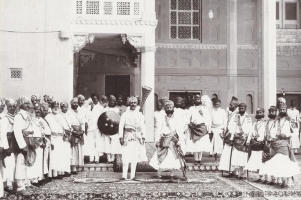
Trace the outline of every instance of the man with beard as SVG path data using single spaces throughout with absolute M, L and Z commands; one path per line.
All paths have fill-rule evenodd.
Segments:
M 271 177 L 271 181 L 269 182 L 268 180 L 269 178 L 267 174 L 269 169 L 266 168 L 265 162 L 267 157 L 268 157 L 270 148 L 268 140 L 272 132 L 277 132 L 277 127 L 275 126 L 277 113 L 277 108 L 274 106 L 270 106 L 269 110 L 269 114 L 268 116 L 269 118 L 266 123 L 264 138 L 264 148 L 262 156 L 262 165 L 259 171 L 259 175 L 260 175 L 263 177 L 265 177 L 265 179 L 262 183 L 266 184 L 273 185 L 277 183 L 276 178 L 275 179 L 272 175 Z
M 185 138 L 183 130 L 183 126 L 181 126 L 181 121 L 182 121 L 181 117 L 174 114 L 174 104 L 171 100 L 165 103 L 165 110 L 166 114 L 163 120 L 155 138 L 157 150 L 153 156 L 149 164 L 155 169 L 158 170 L 158 177 L 161 177 L 162 170 L 169 170 L 171 178 L 172 180 L 174 175 L 174 170 L 180 170 L 184 164 L 184 160 L 183 162 L 184 155 L 179 155 L 178 148 L 184 145 L 184 140 Z
M 105 95 L 103 95 L 102 94 L 100 103 L 104 108 L 108 106 L 108 97 Z
M 52 177 L 59 178 L 63 178 L 62 174 L 64 170 L 64 164 L 65 160 L 64 159 L 64 154 L 61 152 L 64 152 L 63 143 L 63 139 L 64 131 L 59 122 L 59 118 L 58 114 L 59 110 L 59 101 L 55 101 L 51 103 L 51 107 L 52 113 L 48 114 L 45 118 L 51 130 L 51 143 L 53 146 L 53 148 L 50 155 L 51 156 L 50 160 L 51 158 Z
M 249 146 L 250 147 L 249 152 L 250 156 L 246 166 L 245 168 L 246 170 L 256 172 L 262 168 L 262 156 L 264 144 L 264 137 L 266 129 L 266 121 L 264 118 L 264 109 L 262 108 L 258 108 L 256 112 L 256 116 L 255 117 L 257 121 L 255 122 L 253 126 L 253 130 L 249 135 L 248 139 L 247 140 L 247 146 Z M 261 175 L 259 175 L 259 179 L 255 181 L 258 182 L 262 182 L 266 181 L 265 184 L 268 180 L 263 180 L 264 177 Z
M 41 115 L 42 117 L 40 121 L 41 122 L 44 129 L 45 139 L 44 144 L 45 142 L 44 154 L 43 152 L 44 157 L 43 161 L 44 165 L 43 172 L 45 178 L 44 181 L 46 183 L 51 181 L 52 179 L 52 171 L 51 162 L 52 164 L 51 155 L 51 149 L 55 148 L 54 147 L 51 143 L 51 129 L 48 123 L 45 118 L 46 118 L 49 113 L 48 114 L 49 107 L 48 103 L 42 103 L 41 106 Z
M 124 105 L 123 104 L 123 96 L 122 95 L 118 95 L 117 98 L 117 106 L 115 106 L 119 109 L 119 113 L 120 117 L 126 110 L 128 108 Z
M 101 114 L 103 111 L 103 107 L 99 102 L 99 95 L 95 93 L 92 93 L 91 96 L 93 103 L 91 107 L 91 111 L 90 116 L 88 123 L 87 142 L 86 140 L 85 147 L 85 154 L 89 156 L 89 163 L 96 162 L 94 163 L 99 163 L 99 159 L 101 155 L 102 156 L 104 151 L 103 151 L 105 143 L 104 142 L 104 137 L 100 132 L 97 125 L 98 119 Z
M 13 184 L 15 180 L 15 170 L 16 160 L 15 156 L 18 152 L 18 148 L 14 134 L 14 132 L 13 128 L 15 115 L 16 107 L 16 101 L 13 99 L 7 99 L 6 101 L 7 111 L 8 111 L 6 115 L 1 119 L 1 142 L 4 148 L 3 155 L 5 157 L 4 162 L 5 160 L 5 166 L 2 166 L 3 172 L 3 182 L 7 182 L 7 188 L 5 188 L 9 193 L 12 192 L 13 188 Z M 0 159 L 0 165 L 2 165 L 2 161 Z
M 229 131 L 230 126 L 233 122 L 234 123 L 235 116 L 237 115 L 238 111 L 238 100 L 237 98 L 233 96 L 230 102 L 229 107 L 228 106 L 226 110 L 227 122 L 226 129 L 221 135 L 224 145 L 222 153 L 220 160 L 219 166 L 219 170 L 224 171 L 228 171 L 229 173 L 229 177 L 232 177 L 236 174 L 232 173 L 234 170 L 235 169 L 231 166 L 232 148 L 232 142 L 230 141 L 231 135 L 231 134 Z
M 190 107 L 189 111 L 190 113 L 187 136 L 186 143 L 186 152 L 194 153 L 195 164 L 201 163 L 202 156 L 202 152 L 210 152 L 210 141 L 208 131 L 209 131 L 211 127 L 209 125 L 212 121 L 207 119 L 211 119 L 211 117 L 208 109 L 205 107 L 201 105 L 201 96 L 199 95 L 195 95 L 194 102 L 195 105 Z
M 61 125 L 64 130 L 64 134 L 63 139 L 64 143 L 64 157 L 65 163 L 64 168 L 65 176 L 69 177 L 71 174 L 70 175 L 71 161 L 71 146 L 70 142 L 72 129 L 71 126 L 71 118 L 67 111 L 68 111 L 68 103 L 66 102 L 61 102 L 60 104 L 61 110 L 60 119 L 59 121 Z
M 224 109 L 220 108 L 221 106 L 221 102 L 219 99 L 215 98 L 213 101 L 213 106 L 214 106 L 212 110 L 212 126 L 211 124 L 212 138 L 211 145 L 212 145 L 210 153 L 215 155 L 215 161 L 217 161 L 217 154 L 221 154 L 223 149 L 223 141 L 220 135 L 226 130 L 227 123 L 227 119 L 226 112 Z
M 231 161 L 231 165 L 237 170 L 238 176 L 239 179 L 243 179 L 244 172 L 243 170 L 247 163 L 248 157 L 246 142 L 247 139 L 252 130 L 252 120 L 251 118 L 246 112 L 247 105 L 244 103 L 240 103 L 238 106 L 239 110 L 234 119 L 234 123 L 230 124 L 229 129 L 230 134 L 231 132 L 231 139 L 233 142 L 233 149 Z
M 81 117 L 77 110 L 78 106 L 78 98 L 76 97 L 72 99 L 70 103 L 72 108 L 69 113 L 71 118 L 71 125 L 72 131 L 70 143 L 71 143 L 71 158 L 72 156 L 71 164 L 71 168 L 72 174 L 77 174 L 77 166 L 85 164 L 84 163 L 84 148 L 83 150 L 84 140 L 83 136 L 84 134 L 84 128 L 85 126 L 84 121 Z M 95 144 L 98 141 L 94 141 Z M 89 127 L 91 127 L 90 124 Z
M 291 131 L 290 120 L 287 115 L 287 108 L 286 104 L 279 105 L 279 114 L 276 120 L 275 126 L 278 128 L 272 132 L 268 132 L 268 141 L 270 144 L 270 150 L 268 155 L 267 153 L 263 160 L 265 163 L 265 167 L 267 175 L 273 176 L 276 178 L 282 178 L 282 183 L 280 186 L 281 188 L 285 188 L 289 187 L 288 183 L 290 178 L 300 173 L 300 169 L 297 162 L 293 152 L 292 152 L 290 144 Z
M 102 134 L 102 139 L 104 139 L 104 145 L 102 149 L 97 152 L 102 153 L 106 153 L 108 163 L 111 164 L 114 162 L 116 153 L 117 154 L 121 154 L 121 147 L 118 134 L 112 135 L 107 135 L 103 133 Z M 112 111 L 118 113 L 119 115 L 119 110 L 116 106 L 116 100 L 115 96 L 111 95 L 109 97 L 109 101 L 108 106 L 103 109 L 103 113 L 108 111 Z
M 119 135 L 121 146 L 122 144 L 121 150 L 123 166 L 123 172 L 121 180 L 127 180 L 127 174 L 129 163 L 131 163 L 131 173 L 130 178 L 131 180 L 135 179 L 136 166 L 138 162 L 148 161 L 146 155 L 146 151 L 144 143 L 145 139 L 145 133 L 146 135 L 144 117 L 142 113 L 136 110 L 137 105 L 139 100 L 135 97 L 129 97 L 130 110 L 124 113 L 121 117 L 119 125 Z
M 183 98 L 179 97 L 176 97 L 175 100 L 174 104 L 175 106 L 174 111 L 175 113 L 173 114 L 178 115 L 179 118 L 183 120 L 180 121 L 183 126 L 183 130 L 185 134 L 188 130 L 189 118 L 189 111 L 185 109 L 182 108 L 183 102 Z M 182 150 L 184 150 L 183 148 Z
M 289 118 L 290 118 L 293 132 L 291 140 L 292 142 L 292 148 L 294 149 L 294 153 L 297 153 L 298 148 L 300 147 L 299 134 L 299 126 L 300 120 L 299 111 L 296 109 L 297 101 L 292 99 L 290 108 L 287 109 L 287 113 Z
M 18 146 L 20 149 L 19 153 L 17 155 L 16 166 L 15 177 L 17 184 L 17 192 L 22 193 L 26 190 L 25 186 L 31 186 L 28 182 L 27 177 L 31 175 L 28 172 L 27 168 L 29 168 L 29 164 L 27 163 L 28 159 L 31 155 L 29 151 L 29 148 L 30 140 L 32 140 L 33 131 L 32 120 L 28 112 L 30 103 L 29 99 L 25 97 L 21 96 L 17 101 L 18 107 L 19 105 L 20 110 L 16 116 L 15 117 L 13 129 L 14 129 L 14 133 Z

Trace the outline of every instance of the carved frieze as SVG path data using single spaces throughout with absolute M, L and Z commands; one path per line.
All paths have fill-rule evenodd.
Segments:
M 301 43 L 278 43 L 277 46 L 277 55 L 283 55 L 288 56 L 297 55 L 301 55 Z
M 226 49 L 227 47 L 227 45 L 212 45 L 196 44 L 176 44 L 160 43 L 156 43 L 156 47 L 159 48 L 177 49 Z
M 72 42 L 73 40 L 73 49 L 74 53 L 77 53 L 84 48 L 87 43 L 93 43 L 95 36 L 95 34 L 91 34 L 85 33 L 87 34 L 74 34 L 73 37 Z
M 144 26 L 157 26 L 157 20 L 147 20 L 149 21 L 141 20 L 104 20 L 86 19 L 72 19 L 71 22 L 71 24 L 75 24 L 92 25 L 127 25 Z

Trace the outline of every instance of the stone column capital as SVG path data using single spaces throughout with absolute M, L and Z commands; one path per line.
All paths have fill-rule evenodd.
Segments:
M 75 33 L 72 35 L 73 49 L 74 53 L 77 53 L 85 47 L 87 43 L 93 43 L 95 36 L 95 34 L 85 33 Z

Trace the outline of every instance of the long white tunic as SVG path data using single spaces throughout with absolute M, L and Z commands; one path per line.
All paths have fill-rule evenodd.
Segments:
M 145 145 L 143 144 L 142 143 L 142 139 L 146 137 L 145 136 L 146 132 L 145 127 L 144 117 L 141 112 L 134 110 L 136 111 L 129 110 L 124 113 L 121 117 L 119 125 L 119 138 L 124 138 L 125 142 L 125 143 L 121 148 L 122 159 L 123 163 L 134 163 L 138 162 L 147 161 Z
M 8 141 L 7 138 L 7 133 L 9 132 L 13 132 L 14 116 L 7 114 L 1 120 L 1 131 L 0 129 L 1 137 L 1 142 L 3 146 L 4 149 L 8 149 L 9 147 Z M 5 158 L 5 162 L 6 168 L 2 167 L 3 173 L 3 181 L 14 182 L 15 172 L 16 159 L 14 154 L 12 153 L 11 155 Z M 2 165 L 2 161 L 0 164 L 1 165 Z
M 74 147 L 72 147 L 71 154 L 71 165 L 83 165 L 84 163 L 84 149 L 83 145 L 79 144 Z M 83 131 L 85 127 L 84 122 L 84 120 L 82 116 L 73 110 L 69 110 L 68 114 L 70 115 L 71 121 L 71 126 L 73 125 L 77 126 L 81 126 Z
M 252 120 L 250 116 L 245 112 L 245 114 L 243 115 L 237 114 L 234 119 L 234 123 L 229 124 L 229 132 L 232 133 L 232 139 L 233 139 L 235 134 L 237 133 L 241 133 L 240 127 L 238 125 L 238 121 L 240 118 L 241 127 L 244 134 L 245 136 L 246 134 L 247 138 L 252 131 L 253 126 L 252 125 Z M 240 151 L 239 151 L 235 148 L 233 148 L 232 156 L 231 165 L 237 167 L 242 167 L 246 166 L 248 157 L 248 153 Z
M 211 147 L 210 143 L 209 134 L 207 134 L 195 142 L 191 139 L 191 133 L 190 129 L 188 129 L 186 137 L 186 152 L 192 152 L 190 153 L 201 152 L 210 152 L 210 147 Z M 202 106 L 193 106 L 189 108 L 190 113 L 190 117 L 189 115 L 190 122 L 197 124 L 205 123 L 208 133 L 211 129 L 211 116 L 207 108 L 206 108 Z M 203 114 L 204 115 L 202 115 L 198 112 L 201 110 Z
M 61 126 L 57 121 L 56 119 L 58 114 L 55 115 L 51 113 L 45 117 L 45 119 L 48 123 L 51 130 L 51 144 L 53 144 L 54 148 L 51 152 L 51 161 L 52 170 L 63 171 L 64 171 L 64 162 L 65 162 L 63 154 L 64 149 L 63 146 L 63 137 L 64 131 Z
M 250 143 L 251 139 L 253 139 L 257 138 L 257 141 L 263 141 L 265 136 L 266 128 L 267 123 L 265 119 L 262 118 L 253 124 L 253 129 L 248 138 L 247 143 Z M 256 171 L 261 169 L 262 167 L 262 155 L 263 151 L 251 151 L 251 155 L 248 161 L 246 166 L 246 170 L 252 171 Z
M 295 122 L 297 126 L 298 127 L 292 127 L 293 132 L 292 137 L 292 147 L 295 148 L 299 148 L 300 146 L 299 132 L 300 124 L 300 117 L 299 112 L 296 108 L 292 108 L 292 107 L 287 109 L 287 113 L 292 122 Z
M 213 137 L 211 143 L 212 147 L 211 150 L 211 154 L 221 154 L 223 149 L 223 141 L 220 135 L 226 128 L 227 124 L 227 119 L 226 112 L 224 109 L 220 108 L 216 109 L 217 108 L 213 108 L 211 111 L 212 119 L 211 132 L 213 133 Z
M 182 124 L 182 119 L 180 115 L 176 115 L 174 114 L 173 116 L 169 118 L 165 115 L 165 116 L 162 120 L 161 125 L 157 133 L 158 135 L 154 138 L 156 138 L 156 142 L 159 142 L 160 138 L 174 131 L 176 132 L 179 138 L 181 149 L 184 150 L 185 148 L 185 139 L 184 130 Z M 159 163 L 157 151 L 156 150 L 149 164 L 156 170 L 161 169 L 167 169 L 165 170 L 172 169 L 181 169 L 180 160 L 174 156 L 172 151 L 169 148 L 166 156 L 162 163 Z M 167 122 L 169 124 L 169 128 L 167 124 Z

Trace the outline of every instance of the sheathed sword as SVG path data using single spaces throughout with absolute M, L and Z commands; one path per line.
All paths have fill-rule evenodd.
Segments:
M 180 163 L 181 169 L 183 173 L 183 177 L 187 179 L 186 175 L 186 171 L 184 165 L 183 167 L 182 159 L 184 163 L 185 162 L 180 154 L 182 153 L 179 152 L 179 148 L 181 147 L 176 148 L 175 145 L 173 147 L 175 152 L 176 152 L 178 158 Z

